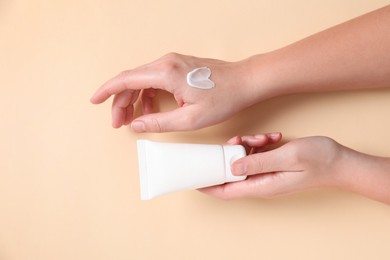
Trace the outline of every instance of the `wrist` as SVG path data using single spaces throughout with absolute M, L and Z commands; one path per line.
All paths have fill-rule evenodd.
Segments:
M 277 56 L 276 52 L 270 52 L 268 53 L 260 54 L 252 56 L 237 63 L 244 71 L 244 84 L 250 94 L 251 98 L 251 104 L 253 104 L 275 97 L 283 95 L 288 94 L 288 92 L 284 82 L 287 82 L 282 78 L 286 75 L 278 69 L 280 60 Z
M 355 151 L 338 143 L 337 144 L 337 151 L 334 158 L 331 169 L 330 168 L 332 178 L 329 186 L 340 189 L 345 190 L 350 190 L 350 188 L 353 183 L 353 179 L 351 179 L 350 170 L 351 172 L 351 165 L 353 161 L 356 156 Z
M 333 184 L 334 187 L 360 194 L 364 196 L 390 204 L 390 192 L 388 187 L 390 187 L 390 158 L 374 156 L 362 153 L 340 145 L 342 148 L 339 154 L 339 158 L 336 163 L 337 167 L 336 173 L 336 177 Z

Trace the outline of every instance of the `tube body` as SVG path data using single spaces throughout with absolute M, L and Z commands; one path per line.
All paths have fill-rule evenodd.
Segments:
M 148 200 L 157 196 L 176 191 L 194 189 L 221 184 L 228 182 L 244 180 L 246 176 L 235 176 L 231 174 L 230 166 L 232 162 L 246 155 L 244 147 L 240 145 L 223 146 L 221 145 L 199 144 L 166 143 L 143 140 L 137 140 L 141 194 L 141 200 Z

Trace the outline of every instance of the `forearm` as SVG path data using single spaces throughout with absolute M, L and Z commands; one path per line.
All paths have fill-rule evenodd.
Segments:
M 283 94 L 340 90 L 389 87 L 390 83 L 390 5 L 383 8 L 359 17 L 309 37 L 283 48 L 267 54 L 254 56 L 247 60 L 251 87 L 258 93 L 259 101 L 265 97 L 278 96 Z
M 335 181 L 334 186 L 357 193 L 361 194 L 367 197 L 390 204 L 390 158 L 378 157 L 365 154 L 343 147 L 341 150 L 339 158 L 334 165 L 336 166 L 335 173 Z

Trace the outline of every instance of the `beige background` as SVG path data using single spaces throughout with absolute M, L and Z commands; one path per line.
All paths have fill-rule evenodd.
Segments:
M 316 191 L 270 200 L 242 200 L 230 202 L 221 201 L 194 191 L 176 193 L 145 202 L 140 202 L 135 140 L 139 138 L 181 142 L 220 143 L 233 135 L 277 131 L 282 131 L 287 139 L 312 135 L 327 135 L 352 148 L 377 155 L 390 156 L 389 90 L 379 90 L 290 96 L 273 99 L 246 110 L 225 123 L 196 132 L 136 135 L 127 128 L 115 130 L 110 127 L 110 103 L 95 107 L 89 103 L 89 97 L 102 82 L 121 71 L 153 60 L 170 51 L 229 60 L 239 60 L 253 54 L 269 51 L 331 26 L 389 3 L 377 0 L 321 1 L 267 1 L 263 0 L 219 1 L 202 0 L 192 1 L 169 0 L 159 1 L 132 0 L 124 1 L 83 0 L 63 1 L 38 0 L 34 1 L 0 0 L 0 260 L 125 259 L 384 259 L 390 259 L 390 210 L 389 206 L 346 192 L 328 190 Z M 162 95 L 162 109 L 172 106 L 172 100 Z

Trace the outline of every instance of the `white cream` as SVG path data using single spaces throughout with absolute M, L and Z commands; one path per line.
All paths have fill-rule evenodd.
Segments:
M 211 69 L 207 67 L 201 67 L 195 69 L 191 71 L 187 74 L 187 84 L 192 87 L 202 89 L 210 89 L 214 87 L 215 83 L 210 79 L 211 73 Z
M 198 144 L 167 143 L 155 142 L 144 140 L 137 140 L 139 165 L 141 200 L 148 200 L 160 195 L 166 194 L 171 192 L 199 188 L 221 184 L 228 182 L 240 181 L 246 179 L 246 176 L 236 176 L 232 175 L 230 166 L 232 162 L 246 155 L 244 147 L 240 145 L 230 145 L 224 146 L 220 145 Z

